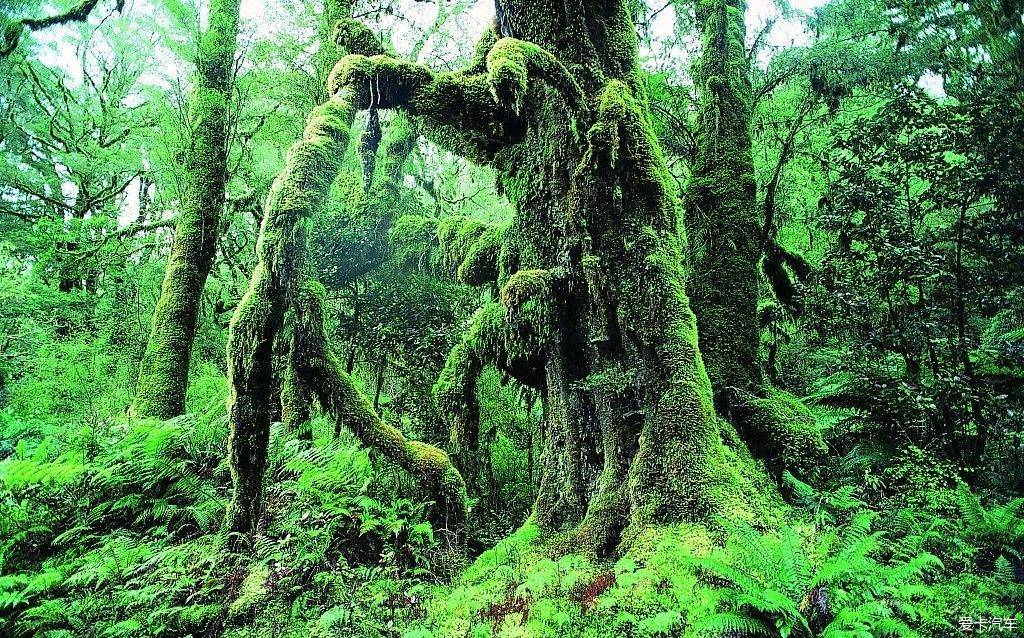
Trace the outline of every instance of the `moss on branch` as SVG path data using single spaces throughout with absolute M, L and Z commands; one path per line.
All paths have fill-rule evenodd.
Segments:
M 292 348 L 295 353 L 296 369 L 304 385 L 310 389 L 326 412 L 340 424 L 348 428 L 367 446 L 377 451 L 410 473 L 430 495 L 437 507 L 433 519 L 436 531 L 442 532 L 450 542 L 450 547 L 460 554 L 464 551 L 468 510 L 465 485 L 462 477 L 445 453 L 432 445 L 407 439 L 401 431 L 381 420 L 366 397 L 357 389 L 341 363 L 328 347 L 323 326 L 323 303 L 325 292 L 320 283 L 306 282 L 298 290 L 295 301 L 295 326 Z
M 486 65 L 491 93 L 497 103 L 519 115 L 531 76 L 539 78 L 557 91 L 572 111 L 579 115 L 586 112 L 586 99 L 578 82 L 560 61 L 548 51 L 533 43 L 511 38 L 502 38 L 496 42 L 486 56 Z
M 322 204 L 337 173 L 348 142 L 355 111 L 351 103 L 344 99 L 335 99 L 314 109 L 309 117 L 302 137 L 288 152 L 285 167 L 275 180 L 268 196 L 256 248 L 257 262 L 246 291 L 235 310 L 229 326 L 228 343 L 228 365 L 229 463 L 232 475 L 233 495 L 227 511 L 227 528 L 236 547 L 240 537 L 254 530 L 262 507 L 262 477 L 265 469 L 271 414 L 273 340 L 281 326 L 296 274 L 302 272 L 305 249 L 305 223 Z
M 453 72 L 436 72 L 423 65 L 380 54 L 346 56 L 332 69 L 328 82 L 328 90 L 333 93 L 344 87 L 351 88 L 357 108 L 401 109 L 411 116 L 424 135 L 442 147 L 482 163 L 489 163 L 500 149 L 521 140 L 524 131 L 521 110 L 524 97 L 534 78 L 556 90 L 575 117 L 587 111 L 586 98 L 575 78 L 557 58 L 538 45 L 510 38 L 503 38 L 491 44 L 480 68 L 479 52 L 468 68 Z M 485 34 L 480 46 L 490 44 L 490 38 Z M 347 33 L 349 28 L 343 25 L 338 28 Z
M 350 53 L 367 56 L 383 55 L 385 50 L 378 36 L 369 28 L 360 21 L 344 17 L 336 22 L 333 29 L 333 39 L 336 44 Z

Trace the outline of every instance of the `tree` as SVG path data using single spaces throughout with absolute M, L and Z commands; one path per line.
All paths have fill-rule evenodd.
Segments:
M 752 89 L 745 45 L 745 2 L 733 0 L 697 0 L 695 13 L 701 33 L 702 55 L 692 70 L 698 97 L 696 156 L 686 197 L 686 218 L 691 266 L 690 286 L 700 337 L 700 346 L 714 389 L 716 407 L 728 418 L 737 399 L 736 392 L 757 393 L 763 378 L 759 358 L 758 291 L 758 265 L 762 250 L 762 219 L 756 207 L 756 191 L 751 143 Z
M 305 141 L 292 150 L 290 162 L 270 199 L 261 235 L 261 260 L 233 322 L 231 346 L 233 466 L 246 468 L 249 491 L 236 490 L 236 506 L 250 510 L 232 530 L 251 525 L 256 514 L 251 508 L 265 446 L 266 403 L 258 388 L 266 377 L 266 337 L 276 332 L 302 251 L 301 222 L 337 169 L 336 150 L 344 145 L 354 109 L 376 108 L 403 110 L 427 138 L 447 149 L 493 167 L 517 214 L 497 253 L 494 271 L 502 300 L 484 307 L 475 318 L 472 348 L 480 357 L 543 395 L 546 435 L 543 476 L 536 509 L 538 521 L 546 533 L 564 532 L 598 553 L 611 553 L 622 539 L 657 521 L 708 521 L 711 517 L 756 508 L 757 489 L 741 471 L 734 452 L 723 445 L 697 340 L 695 320 L 685 293 L 676 194 L 651 128 L 639 66 L 635 31 L 627 4 L 618 2 L 567 12 L 563 5 L 537 1 L 504 10 L 504 18 L 485 34 L 469 67 L 446 73 L 388 56 L 349 55 L 334 68 L 331 79 L 333 101 L 310 116 Z
M 146 417 L 170 418 L 183 413 L 192 349 L 203 290 L 214 261 L 219 233 L 227 178 L 227 117 L 238 27 L 239 0 L 213 0 L 210 9 L 209 25 L 201 37 L 197 54 L 195 79 L 189 101 L 189 118 L 192 129 L 184 155 L 184 187 L 160 298 L 154 311 L 150 336 L 140 368 L 137 394 L 132 406 L 133 414 Z

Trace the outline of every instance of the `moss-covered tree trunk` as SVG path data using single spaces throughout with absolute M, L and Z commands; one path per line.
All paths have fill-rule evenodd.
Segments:
M 189 97 L 188 113 L 192 131 L 184 155 L 183 190 L 161 294 L 154 312 L 149 340 L 141 363 L 137 392 L 132 408 L 134 415 L 168 419 L 183 413 L 188 382 L 189 367 L 203 289 L 215 258 L 221 212 L 224 206 L 227 165 L 226 125 L 238 28 L 239 0 L 212 0 L 209 12 L 209 25 L 200 38 L 193 89 Z
M 277 176 L 269 194 L 257 244 L 257 261 L 249 285 L 231 320 L 228 343 L 228 368 L 229 460 L 234 488 L 227 514 L 227 526 L 233 548 L 239 548 L 262 516 L 264 480 L 271 420 L 273 373 L 273 344 L 289 307 L 294 308 L 295 323 L 291 345 L 289 388 L 306 397 L 316 397 L 322 407 L 342 425 L 351 429 L 365 443 L 407 470 L 424 487 L 437 506 L 434 519 L 458 554 L 462 552 L 466 514 L 465 488 L 461 477 L 445 453 L 432 446 L 406 439 L 400 431 L 382 422 L 367 399 L 358 391 L 327 344 L 323 330 L 322 297 L 318 286 L 306 283 L 306 225 L 327 198 L 346 151 L 355 114 L 354 93 L 344 88 L 326 103 L 315 108 L 309 118 L 301 140 L 290 149 L 284 170 Z
M 714 515 L 753 516 L 764 484 L 722 443 L 709 380 L 698 349 L 696 322 L 685 292 L 676 192 L 651 126 L 629 3 L 619 0 L 569 5 L 551 0 L 525 0 L 503 4 L 505 19 L 483 38 L 469 68 L 442 74 L 420 65 L 385 57 L 348 56 L 332 74 L 331 89 L 351 91 L 357 107 L 396 108 L 405 111 L 424 135 L 446 148 L 494 168 L 502 188 L 516 208 L 515 219 L 499 245 L 496 273 L 502 301 L 482 308 L 439 382 L 438 394 L 465 404 L 473 394 L 450 384 L 471 384 L 482 365 L 494 365 L 542 394 L 545 414 L 543 472 L 535 513 L 542 529 L 605 554 L 653 522 L 684 520 L 707 523 Z
M 689 242 L 690 275 L 689 282 L 700 338 L 700 348 L 707 365 L 717 412 L 734 426 L 752 452 L 778 476 L 784 468 L 798 473 L 827 451 L 812 414 L 797 398 L 766 385 L 759 356 L 761 328 L 758 321 L 759 269 L 762 254 L 767 252 L 766 267 L 780 301 L 787 302 L 780 294 L 780 276 L 793 288 L 780 262 L 795 263 L 799 258 L 783 250 L 766 231 L 772 220 L 765 221 L 757 204 L 751 141 L 752 91 L 745 42 L 744 0 L 695 0 L 695 13 L 702 37 L 701 57 L 692 70 L 698 94 L 697 152 L 686 199 L 685 216 Z M 774 206 L 774 182 L 769 183 L 765 205 Z
M 698 97 L 697 152 L 685 207 L 691 265 L 690 288 L 701 337 L 701 348 L 714 389 L 716 405 L 721 413 L 729 417 L 736 392 L 758 392 L 762 378 L 759 356 L 760 333 L 757 317 L 758 293 L 758 265 L 760 260 L 762 223 L 757 205 L 751 142 L 752 92 L 745 46 L 744 0 L 695 0 L 695 13 L 702 37 L 701 57 L 692 69 Z
M 289 150 L 284 168 L 272 185 L 266 204 L 256 248 L 257 260 L 246 291 L 236 308 L 230 324 L 227 349 L 229 390 L 228 409 L 230 433 L 228 447 L 233 487 L 232 499 L 227 511 L 227 527 L 235 547 L 242 537 L 253 530 L 262 510 L 263 498 L 263 478 L 266 466 L 273 397 L 273 342 L 281 328 L 293 289 L 304 269 L 305 224 L 324 202 L 337 173 L 348 142 L 354 111 L 346 101 L 332 101 L 317 107 L 310 116 L 302 138 Z

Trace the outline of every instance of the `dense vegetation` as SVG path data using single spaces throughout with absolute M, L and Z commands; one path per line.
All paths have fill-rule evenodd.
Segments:
M 449 0 L 13 0 L 0 9 L 0 635 L 16 637 L 380 637 L 575 636 L 800 637 L 943 636 L 1024 632 L 1024 9 L 1017 0 L 671 0 L 650 4 L 621 0 Z

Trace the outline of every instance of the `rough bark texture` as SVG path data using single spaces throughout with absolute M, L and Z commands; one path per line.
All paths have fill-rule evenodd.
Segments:
M 698 96 L 697 154 L 687 194 L 686 217 L 691 265 L 690 288 L 701 337 L 701 349 L 714 388 L 716 405 L 722 414 L 729 418 L 736 391 L 756 392 L 761 382 L 761 369 L 758 357 L 760 338 L 757 316 L 761 223 L 756 196 L 750 132 L 752 93 L 745 50 L 744 0 L 697 0 L 695 13 L 702 32 L 702 56 L 692 69 Z
M 357 108 L 397 108 L 407 113 L 423 135 L 450 150 L 493 167 L 517 214 L 500 242 L 495 276 L 502 302 L 480 310 L 470 336 L 456 348 L 437 389 L 438 396 L 463 405 L 471 401 L 474 379 L 482 365 L 494 365 L 541 392 L 545 412 L 543 474 L 535 514 L 542 529 L 606 554 L 653 523 L 683 520 L 706 522 L 717 516 L 756 517 L 764 482 L 722 443 L 709 380 L 698 349 L 696 322 L 685 292 L 676 193 L 650 123 L 638 62 L 635 29 L 627 2 L 614 0 L 571 5 L 545 0 L 504 3 L 504 20 L 482 39 L 470 67 L 450 74 L 386 56 L 348 56 L 335 67 L 329 86 L 352 91 Z
M 221 212 L 224 205 L 227 166 L 226 123 L 238 28 L 239 0 L 213 0 L 210 9 L 209 27 L 201 36 L 194 87 L 189 99 L 189 118 L 192 125 L 192 136 L 185 154 L 184 188 L 161 293 L 153 315 L 151 332 L 140 369 L 137 394 L 132 407 L 133 414 L 145 417 L 170 418 L 183 413 L 188 381 L 189 367 L 203 289 L 215 257 Z

